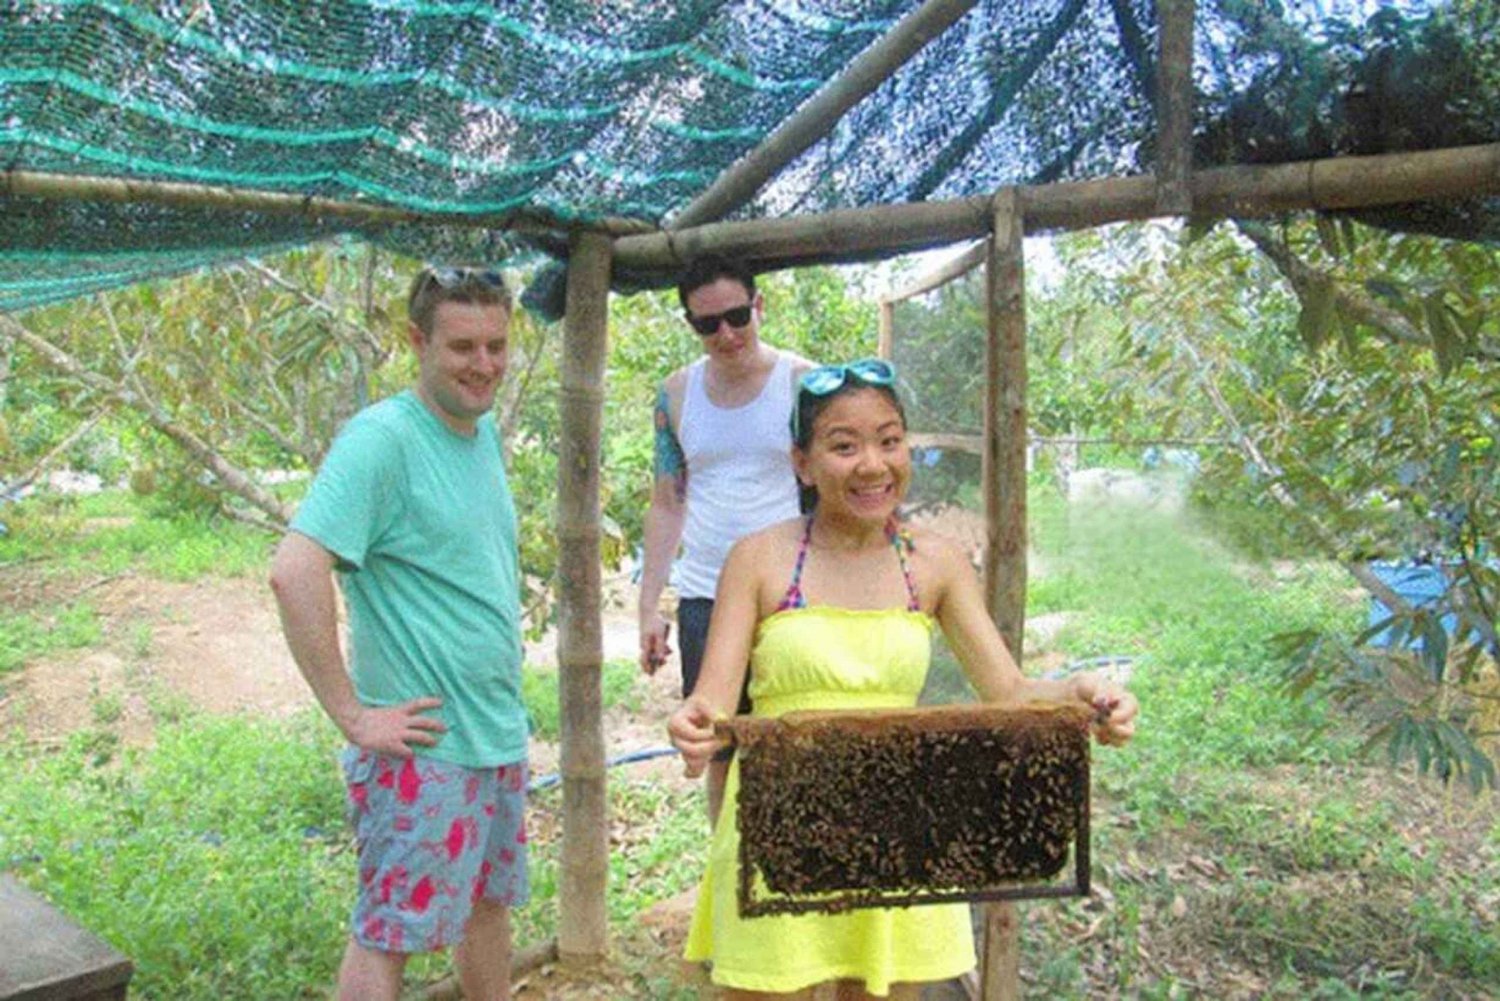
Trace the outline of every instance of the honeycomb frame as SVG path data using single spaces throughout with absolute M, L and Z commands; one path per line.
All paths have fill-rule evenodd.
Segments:
M 1089 894 L 1089 781 L 1091 713 L 1079 706 L 1037 703 L 1020 706 L 974 705 L 792 713 L 778 718 L 737 717 L 717 725 L 736 742 L 739 765 L 739 910 L 743 917 L 955 902 L 1078 896 Z M 1073 882 L 1060 884 L 1054 879 L 1067 865 L 1070 846 L 1074 867 Z

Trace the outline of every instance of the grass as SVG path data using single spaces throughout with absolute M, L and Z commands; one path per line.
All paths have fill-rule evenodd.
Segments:
M 1266 642 L 1273 634 L 1316 625 L 1357 632 L 1364 610 L 1337 569 L 1310 560 L 1279 575 L 1204 541 L 1203 527 L 1138 512 L 1121 516 L 1066 508 L 1044 496 L 1033 501 L 1034 541 L 1050 571 L 1030 592 L 1031 610 L 1074 612 L 1056 645 L 1074 657 L 1125 655 L 1135 658 L 1132 688 L 1143 704 L 1139 735 L 1128 751 L 1095 756 L 1095 784 L 1106 796 L 1096 808 L 1096 883 L 1111 892 L 1112 908 L 1092 917 L 1085 904 L 1036 907 L 1037 931 L 1023 936 L 1024 964 L 1048 996 L 1478 997 L 1500 978 L 1500 944 L 1474 911 L 1477 901 L 1500 906 L 1499 852 L 1480 839 L 1481 862 L 1459 871 L 1438 851 L 1414 841 L 1426 818 L 1410 802 L 1412 777 L 1370 769 L 1357 756 L 1362 734 L 1318 697 L 1290 700 L 1277 690 L 1281 667 Z M 1097 916 L 1104 927 L 1081 948 L 1074 944 Z M 1439 813 L 1437 789 L 1428 786 L 1422 805 Z M 1493 799 L 1474 806 L 1494 817 Z M 1204 965 L 1220 967 L 1206 986 Z
M 65 911 L 132 958 L 137 968 L 131 995 L 144 998 L 313 997 L 331 978 L 339 940 L 348 903 L 348 846 L 342 834 L 340 792 L 332 765 L 333 731 L 321 720 L 306 716 L 292 723 L 231 719 L 199 719 L 161 729 L 153 749 L 126 752 L 122 760 L 102 761 L 92 734 L 76 734 L 60 752 L 39 756 L 17 741 L 0 750 L 0 763 L 9 779 L 0 792 L 0 857 Z
M 32 659 L 56 650 L 83 648 L 95 645 L 102 639 L 103 633 L 96 611 L 92 604 L 82 601 L 66 605 L 54 611 L 40 610 L 34 612 L 0 613 L 0 675 L 16 670 Z
M 0 747 L 0 864 L 46 894 L 58 907 L 132 958 L 137 968 L 131 995 L 142 999 L 323 998 L 333 981 L 355 888 L 352 842 L 343 820 L 342 791 L 334 761 L 340 738 L 323 717 L 310 711 L 288 721 L 196 716 L 160 728 L 153 748 L 118 753 L 113 743 L 100 754 L 99 729 L 74 735 L 62 750 L 39 756 L 16 737 Z M 626 927 L 650 904 L 683 891 L 700 873 L 705 845 L 700 796 L 623 778 L 610 783 L 611 816 L 618 818 L 610 859 L 611 921 Z M 523 945 L 555 935 L 561 829 L 559 792 L 536 793 L 532 815 L 532 903 L 516 912 L 516 940 Z M 415 984 L 447 974 L 446 957 L 415 958 L 407 978 Z
M 556 668 L 525 664 L 522 673 L 522 696 L 531 720 L 533 734 L 540 739 L 555 742 L 560 739 L 560 690 Z M 618 706 L 632 712 L 640 710 L 644 702 L 643 684 L 638 666 L 633 661 L 613 660 L 603 663 L 601 676 L 602 704 L 605 711 Z
M 87 496 L 37 495 L 5 508 L 9 533 L 0 537 L 0 568 L 15 562 L 43 563 L 47 573 L 105 575 L 134 572 L 179 582 L 204 577 L 235 577 L 264 572 L 275 538 L 263 531 L 227 519 L 164 515 L 128 491 L 115 490 Z

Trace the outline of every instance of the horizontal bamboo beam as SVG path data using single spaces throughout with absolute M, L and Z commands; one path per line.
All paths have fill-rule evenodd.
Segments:
M 738 257 L 763 270 L 823 263 L 850 263 L 880 259 L 986 237 L 992 196 L 828 212 L 780 219 L 714 223 L 681 231 L 659 232 L 636 220 L 607 218 L 591 224 L 552 220 L 537 212 L 491 216 L 415 212 L 386 206 L 255 190 L 11 170 L 0 173 L 0 195 L 162 205 L 303 215 L 372 225 L 400 223 L 498 229 L 543 235 L 569 231 L 600 231 L 616 238 L 614 267 L 640 281 L 655 275 L 675 274 L 688 259 L 710 252 Z M 1195 218 L 1254 217 L 1311 209 L 1333 210 L 1500 194 L 1500 147 L 1500 143 L 1422 152 L 1336 158 L 1281 165 L 1214 168 L 1194 173 L 1190 185 Z M 1155 178 L 1144 176 L 1022 187 L 1018 192 L 1028 233 L 1086 229 L 1111 223 L 1158 217 Z
M 1094 445 L 1109 445 L 1125 448 L 1167 447 L 1184 448 L 1211 448 L 1234 447 L 1233 441 L 1221 438 L 1149 438 L 1045 436 L 1028 435 L 1028 445 L 1044 447 Z M 913 431 L 906 434 L 906 442 L 912 449 L 925 448 L 962 452 L 978 455 L 983 455 L 984 441 L 982 435 L 970 433 Z
M 991 195 L 938 202 L 883 206 L 769 220 L 714 223 L 688 230 L 619 237 L 615 249 L 616 266 L 643 274 L 676 272 L 690 258 L 709 253 L 741 258 L 758 267 L 790 267 L 816 263 L 848 263 L 878 259 L 985 237 L 989 233 Z M 1269 166 L 1233 166 L 1196 171 L 1189 182 L 1194 218 L 1255 217 L 1300 210 L 1333 210 L 1500 194 L 1500 143 L 1422 152 L 1344 157 Z M 1157 183 L 1151 175 L 1022 187 L 1018 193 L 1028 234 L 1092 228 L 1111 223 L 1157 217 Z
M 603 232 L 613 237 L 654 232 L 656 228 L 638 220 L 611 218 L 590 222 L 565 219 L 533 209 L 508 213 L 429 213 L 373 203 L 301 195 L 284 192 L 105 176 L 62 174 L 20 170 L 0 171 L 0 197 L 23 196 L 51 200 L 155 204 L 179 208 L 260 212 L 363 225 L 422 224 L 505 230 L 520 233 L 550 234 L 579 231 Z
M 982 435 L 944 432 L 911 432 L 906 435 L 906 442 L 912 448 L 929 448 L 970 453 L 976 455 L 983 455 L 984 447 L 984 439 Z

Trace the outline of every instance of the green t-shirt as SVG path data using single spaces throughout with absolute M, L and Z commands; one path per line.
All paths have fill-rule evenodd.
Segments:
M 334 554 L 350 618 L 350 670 L 357 697 L 366 705 L 385 706 L 427 696 L 441 697 L 444 706 L 432 712 L 448 726 L 433 748 L 414 747 L 418 754 L 470 767 L 488 767 L 524 759 L 529 728 L 520 693 L 521 647 L 516 521 L 492 414 L 481 418 L 473 438 L 454 432 L 409 390 L 360 411 L 342 428 L 290 526 Z

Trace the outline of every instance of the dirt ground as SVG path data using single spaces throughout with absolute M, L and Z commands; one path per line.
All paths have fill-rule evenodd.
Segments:
M 60 604 L 86 595 L 97 611 L 104 642 L 80 651 L 60 651 L 32 663 L 5 680 L 4 695 L 0 695 L 0 722 L 25 730 L 29 740 L 41 746 L 55 745 L 76 731 L 106 722 L 127 746 L 150 742 L 156 723 L 179 706 L 217 714 L 246 713 L 275 717 L 292 714 L 316 704 L 283 640 L 273 598 L 264 581 L 257 579 L 204 580 L 181 584 L 128 574 L 122 576 L 57 584 L 54 593 L 17 595 L 12 581 L 11 595 L 28 605 Z M 666 745 L 664 722 L 679 697 L 680 675 L 675 658 L 644 685 L 645 703 L 638 714 L 614 713 L 606 721 L 607 755 Z M 605 614 L 604 658 L 634 659 L 637 641 L 634 615 L 617 600 Z M 532 772 L 543 775 L 557 767 L 557 752 L 553 745 L 534 742 Z M 631 765 L 639 773 L 679 779 L 680 767 L 668 758 Z M 553 664 L 555 641 L 551 636 L 527 646 L 528 663 Z

